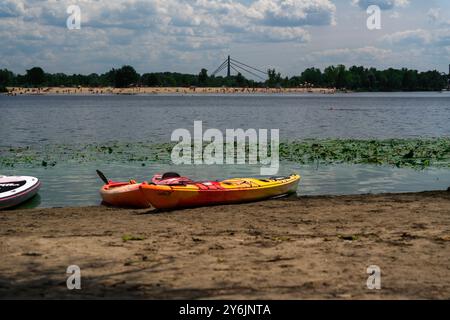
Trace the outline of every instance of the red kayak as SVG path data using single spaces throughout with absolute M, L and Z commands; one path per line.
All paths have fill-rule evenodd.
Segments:
M 235 178 L 222 181 L 195 181 L 181 176 L 176 173 L 167 173 L 163 175 L 155 175 L 150 182 L 137 183 L 136 181 L 124 182 L 114 182 L 107 180 L 102 173 L 98 172 L 105 184 L 100 191 L 103 201 L 109 204 L 120 207 L 127 207 L 146 208 L 153 207 L 157 209 L 170 209 L 237 203 L 262 200 L 295 193 L 301 177 L 295 174 L 283 177 L 257 178 Z

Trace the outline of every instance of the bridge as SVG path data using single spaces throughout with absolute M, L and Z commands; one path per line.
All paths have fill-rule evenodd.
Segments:
M 241 62 L 228 56 L 228 57 L 210 76 L 215 76 L 220 73 L 224 70 L 227 70 L 227 77 L 230 77 L 232 70 L 238 74 L 243 73 L 249 74 L 263 81 L 267 80 L 267 71 L 263 71 L 257 68 L 251 66 L 247 64 Z

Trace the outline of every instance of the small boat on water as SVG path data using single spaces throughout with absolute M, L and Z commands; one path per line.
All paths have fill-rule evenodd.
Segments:
M 106 183 L 102 188 L 100 192 L 104 202 L 112 205 L 122 207 L 153 208 L 168 210 L 173 209 L 236 203 L 257 201 L 287 195 L 296 192 L 301 177 L 295 174 L 285 177 L 259 178 L 237 178 L 220 181 L 194 181 L 186 177 L 182 177 L 175 173 L 167 173 L 163 175 L 155 175 L 151 182 L 138 183 L 134 181 L 126 182 L 114 182 L 103 179 Z
M 42 183 L 38 179 L 34 177 L 22 176 L 0 176 L 0 210 L 3 209 L 14 207 L 34 197 L 38 192 Z

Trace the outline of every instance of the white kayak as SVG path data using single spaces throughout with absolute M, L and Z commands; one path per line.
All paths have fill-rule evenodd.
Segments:
M 30 199 L 36 195 L 41 185 L 40 181 L 36 177 L 20 176 L 0 176 L 0 210 L 16 206 Z

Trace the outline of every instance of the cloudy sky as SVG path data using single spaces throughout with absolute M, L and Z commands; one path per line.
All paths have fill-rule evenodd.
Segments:
M 203 67 L 212 71 L 230 54 L 237 59 L 263 69 L 274 67 L 286 75 L 300 74 L 303 69 L 313 66 L 322 68 L 327 65 L 336 64 L 373 66 L 378 68 L 405 67 L 423 70 L 435 69 L 447 73 L 450 60 L 450 1 L 444 0 L 201 0 L 0 0 L 0 68 L 7 68 L 21 74 L 32 66 L 42 66 L 47 72 L 86 73 L 96 72 L 101 73 L 124 64 L 131 64 L 140 72 L 172 71 L 196 73 Z M 381 30 L 368 30 L 366 22 L 368 15 L 365 9 L 373 4 L 381 8 Z M 67 8 L 75 3 L 81 9 L 81 30 L 71 30 L 67 28 Z

